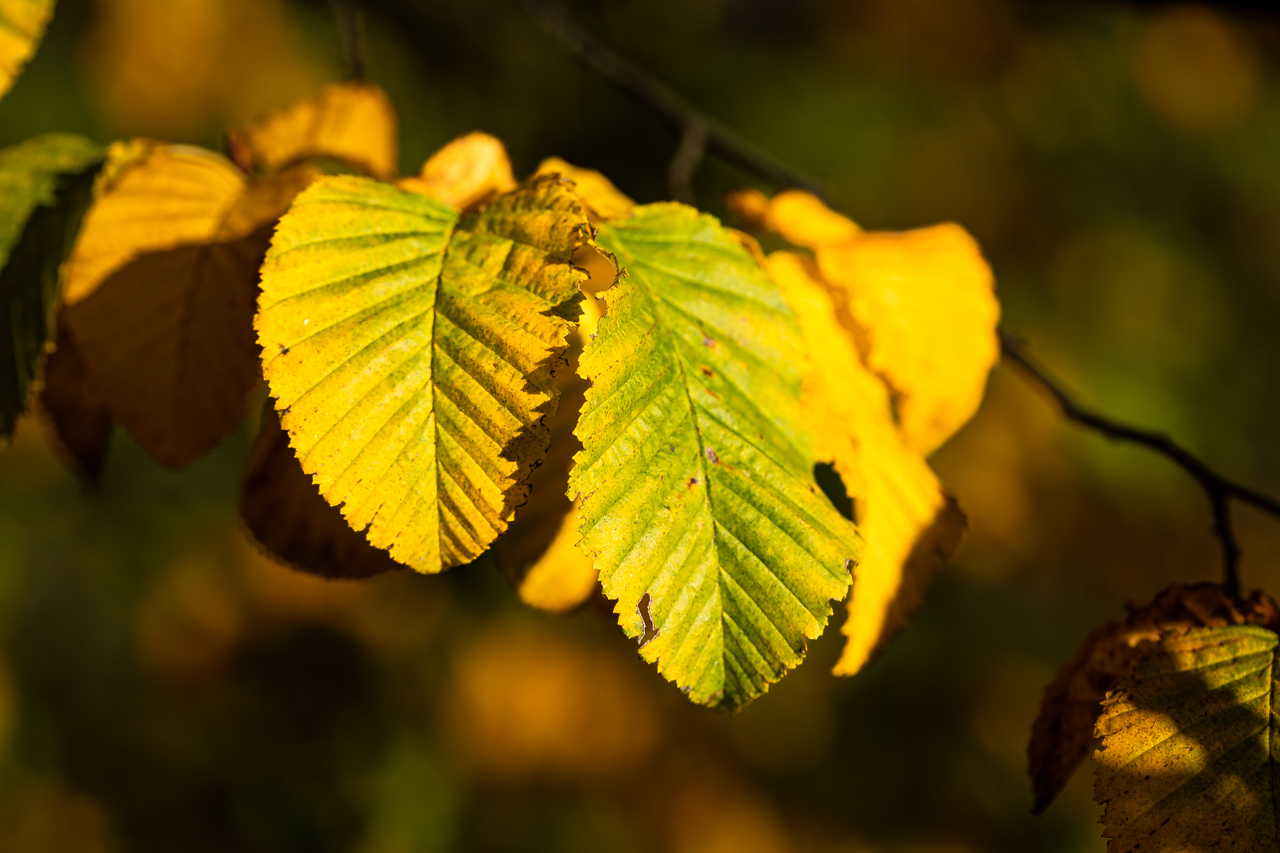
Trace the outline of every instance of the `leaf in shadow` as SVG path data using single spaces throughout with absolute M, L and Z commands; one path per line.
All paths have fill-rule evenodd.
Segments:
M 240 515 L 254 540 L 273 556 L 299 570 L 329 578 L 364 578 L 405 568 L 347 524 L 339 509 L 328 504 L 303 469 L 289 444 L 289 440 L 270 401 L 263 408 L 261 427 L 245 476 L 240 499 Z
M 1130 605 L 1125 621 L 1108 623 L 1091 633 L 1046 689 L 1028 746 L 1029 766 L 1035 797 L 1033 813 L 1041 813 L 1052 802 L 1088 751 L 1104 697 L 1161 636 L 1182 634 L 1193 628 L 1239 625 L 1273 625 L 1280 621 L 1280 610 L 1265 593 L 1255 592 L 1246 603 L 1234 601 L 1221 586 L 1209 582 L 1187 586 L 1175 585 L 1160 592 L 1151 603 L 1140 606 Z
M 64 325 L 60 325 L 56 337 L 56 344 L 44 355 L 43 380 L 38 395 L 40 409 L 50 424 L 57 448 L 87 490 L 96 491 L 113 429 L 113 422 L 100 396 L 90 383 L 83 357 Z

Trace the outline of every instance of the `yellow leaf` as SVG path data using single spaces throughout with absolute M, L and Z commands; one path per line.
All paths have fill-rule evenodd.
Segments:
M 35 52 L 54 8 L 54 0 L 0 0 L 0 97 L 7 93 L 22 68 Z
M 227 159 L 204 149 L 140 140 L 113 144 L 95 189 L 96 201 L 84 219 L 73 253 L 64 266 L 63 301 L 71 306 L 90 295 L 105 279 L 140 254 L 170 249 L 183 244 L 205 244 L 216 237 L 229 213 L 245 192 L 247 180 Z
M 555 380 L 581 275 L 568 261 L 589 236 L 589 226 L 568 189 L 553 180 L 536 179 L 467 216 L 433 198 L 360 177 L 332 176 L 321 179 L 299 197 L 277 231 L 264 270 L 257 323 L 265 373 L 293 447 L 327 500 L 342 507 L 347 522 L 402 562 L 426 573 L 474 560 L 508 526 L 515 508 L 525 502 L 528 476 L 545 453 L 548 433 L 542 417 L 555 409 Z
M 262 179 L 246 179 L 229 161 L 203 149 L 142 142 L 114 146 L 96 188 L 96 197 L 64 270 L 64 320 L 112 417 L 161 464 L 179 469 L 213 447 L 235 428 L 245 414 L 249 394 L 260 376 L 252 325 L 259 268 L 275 222 L 292 197 L 315 176 L 310 167 L 300 167 Z
M 273 557 L 303 571 L 329 578 L 363 578 L 405 568 L 347 524 L 340 510 L 325 501 L 289 446 L 289 440 L 270 401 L 264 407 L 260 429 L 245 476 L 240 499 L 240 515 L 253 539 Z
M 459 210 L 468 210 L 516 187 L 507 151 L 499 140 L 488 134 L 473 132 L 452 141 L 431 156 L 417 177 L 402 180 L 397 184 L 403 189 L 430 195 Z
M 795 245 L 813 249 L 846 242 L 858 236 L 862 231 L 852 220 L 831 210 L 819 199 L 809 193 L 797 190 L 785 190 L 769 200 L 756 189 L 743 189 L 726 194 L 726 202 L 732 211 L 750 228 L 776 233 Z
M 247 168 L 273 172 L 307 160 L 330 159 L 343 161 L 361 168 L 374 178 L 389 179 L 396 174 L 398 157 L 397 120 L 393 106 L 381 88 L 369 83 L 351 82 L 326 86 L 314 97 L 269 114 L 229 134 L 230 147 L 236 160 Z
M 535 175 L 558 174 L 574 182 L 576 191 L 581 201 L 586 207 L 593 222 L 628 216 L 635 206 L 635 202 L 620 191 L 600 172 L 574 166 L 559 158 L 553 157 L 544 160 L 537 168 Z
M 842 244 L 819 247 L 816 258 L 824 280 L 844 288 L 853 332 L 858 336 L 866 366 L 886 381 L 894 394 L 899 427 L 909 447 L 927 455 L 944 442 L 977 411 L 983 396 L 988 372 L 1000 356 L 996 331 L 999 315 L 992 273 L 971 236 L 956 224 L 947 224 L 901 233 L 871 233 Z
M 838 323 L 832 300 L 806 259 L 794 253 L 778 252 L 769 257 L 768 268 L 798 318 L 814 365 L 804 387 L 805 409 L 818 437 L 817 458 L 832 460 L 856 505 L 857 522 L 866 544 L 860 564 L 856 567 L 848 620 L 843 629 L 848 641 L 834 672 L 843 675 L 855 674 L 906 624 L 918 606 L 933 572 L 959 544 L 965 521 L 954 502 L 946 497 L 921 455 L 905 445 L 892 420 L 888 397 L 882 383 L 862 365 L 850 336 Z

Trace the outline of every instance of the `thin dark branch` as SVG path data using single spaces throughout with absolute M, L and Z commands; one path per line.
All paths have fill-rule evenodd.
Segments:
M 366 75 L 366 66 L 358 0 L 330 0 L 332 5 L 341 40 L 350 78 L 354 80 L 363 80 Z
M 1027 353 L 1026 343 L 1001 330 L 1000 339 L 1003 354 L 1052 396 L 1066 418 L 1114 440 L 1143 446 L 1173 461 L 1194 478 L 1204 491 L 1211 505 L 1214 523 L 1214 533 L 1220 542 L 1224 565 L 1224 585 L 1237 597 L 1240 593 L 1239 566 L 1240 553 L 1231 518 L 1231 500 L 1240 500 L 1280 519 L 1280 501 L 1224 477 L 1166 435 L 1152 431 L 1119 423 L 1078 403 L 1048 371 L 1036 363 Z
M 705 154 L 708 141 L 707 128 L 701 124 L 691 124 L 682 135 L 678 149 L 669 166 L 668 179 L 669 191 L 671 198 L 689 205 L 695 205 L 695 198 L 692 188 L 692 178 Z
M 690 166 L 680 165 L 691 177 L 701 158 L 686 154 L 690 133 L 699 127 L 706 138 L 702 146 L 708 152 L 736 165 L 779 188 L 800 188 L 825 198 L 825 190 L 819 181 L 793 169 L 752 142 L 700 111 L 679 94 L 640 66 L 622 56 L 582 26 L 565 7 L 555 0 L 515 0 L 566 49 L 577 56 L 596 73 L 630 94 L 669 123 L 681 138 L 681 145 L 670 170 L 673 178 L 682 155 L 692 162 Z

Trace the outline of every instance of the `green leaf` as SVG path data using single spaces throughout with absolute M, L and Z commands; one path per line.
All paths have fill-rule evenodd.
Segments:
M 829 620 L 830 600 L 843 598 L 850 584 L 849 570 L 861 547 L 855 530 L 831 505 L 813 480 L 812 439 L 804 425 L 799 396 L 806 355 L 798 325 L 776 286 L 734 238 L 714 218 L 669 202 L 637 208 L 631 217 L 602 223 L 596 243 L 614 255 L 626 273 L 606 296 L 610 307 L 580 365 L 592 383 L 576 434 L 584 442 L 570 484 L 570 494 L 580 493 L 583 547 L 595 557 L 602 584 L 628 636 L 643 637 L 648 621 L 655 632 L 640 653 L 698 703 L 736 709 L 761 693 L 803 659 L 806 638 L 817 638 Z
M 41 351 L 49 337 L 50 317 L 59 295 L 58 268 L 70 249 L 92 193 L 93 180 L 105 153 L 103 148 L 82 137 L 50 133 L 0 151 L 0 436 L 11 436 L 17 416 L 25 410 L 29 389 L 34 380 Z
M 1207 850 L 1278 851 L 1276 800 L 1280 752 L 1276 711 L 1276 653 L 1280 638 L 1270 630 L 1249 625 L 1198 629 L 1159 641 L 1106 699 L 1094 733 L 1103 740 L 1097 759 L 1095 798 L 1107 807 L 1103 818 L 1109 853 Z
M 589 227 L 567 184 L 545 177 L 500 197 L 467 218 L 440 201 L 368 179 L 337 175 L 318 181 L 298 197 L 280 224 L 264 267 L 257 325 L 266 376 L 295 452 L 330 504 L 340 505 L 349 524 L 399 561 L 427 573 L 474 560 L 502 532 L 527 494 L 528 475 L 547 450 L 547 431 L 541 419 L 556 408 L 554 369 L 562 364 L 569 324 L 563 317 L 585 275 L 569 265 L 573 251 L 589 238 Z

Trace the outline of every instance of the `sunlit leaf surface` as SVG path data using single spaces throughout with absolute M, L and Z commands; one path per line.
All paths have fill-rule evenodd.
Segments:
M 943 494 L 936 478 L 919 453 L 907 448 L 895 426 L 884 385 L 861 364 L 852 337 L 838 323 L 831 298 L 803 256 L 781 251 L 770 256 L 768 267 L 798 317 L 814 366 L 805 389 L 806 410 L 819 435 L 818 458 L 832 460 L 856 506 L 856 519 L 867 546 L 857 568 L 844 633 L 848 639 L 834 672 L 844 675 L 855 674 L 907 624 L 918 607 L 934 571 L 958 545 L 966 523 L 955 504 Z
M 584 549 L 595 557 L 601 581 L 629 637 L 643 637 L 648 622 L 654 629 L 640 653 L 698 703 L 733 709 L 756 697 L 803 658 L 806 638 L 818 637 L 830 615 L 830 600 L 843 598 L 860 544 L 853 526 L 840 516 L 814 483 L 812 445 L 800 396 L 805 357 L 800 331 L 776 286 L 716 220 L 677 203 L 637 207 L 632 217 L 601 224 L 597 241 L 627 272 L 608 294 L 609 310 L 582 359 L 581 370 L 593 382 L 577 431 L 584 444 L 570 482 L 570 493 L 580 495 Z
M 54 8 L 54 0 L 0 0 L 0 98 L 8 92 L 22 68 L 35 52 Z
M 0 438 L 11 436 L 16 418 L 26 407 L 30 388 L 35 380 L 40 356 L 49 336 L 49 320 L 58 296 L 58 269 L 71 245 L 91 192 L 94 174 L 105 153 L 101 147 L 81 137 L 64 134 L 47 134 L 0 151 Z
M 627 215 L 635 206 L 635 202 L 616 188 L 611 181 L 600 172 L 575 166 L 556 156 L 542 161 L 538 167 L 537 174 L 558 174 L 574 182 L 575 190 L 594 221 L 618 218 Z
M 459 210 L 466 210 L 489 200 L 495 196 L 512 190 L 516 186 L 507 152 L 499 140 L 487 134 L 475 132 L 454 140 L 431 156 L 416 177 L 404 179 L 398 183 L 401 188 L 430 195 Z
M 1280 851 L 1277 828 L 1278 737 L 1276 651 L 1280 638 L 1270 630 L 1252 625 L 1197 629 L 1158 641 L 1106 699 L 1094 733 L 1103 741 L 1097 753 L 1095 798 L 1106 807 L 1103 818 L 1109 853 L 1193 851 Z
M 557 180 L 539 179 L 495 200 L 479 213 L 465 218 L 439 200 L 367 179 L 336 175 L 313 184 L 281 221 L 263 270 L 263 290 L 256 322 L 266 375 L 294 450 L 328 502 L 341 506 L 347 522 L 401 562 L 428 573 L 475 559 L 505 527 L 526 498 L 528 474 L 547 449 L 547 431 L 540 419 L 556 409 L 555 369 L 566 346 L 567 322 L 582 274 L 568 263 L 590 229 L 573 196 Z

